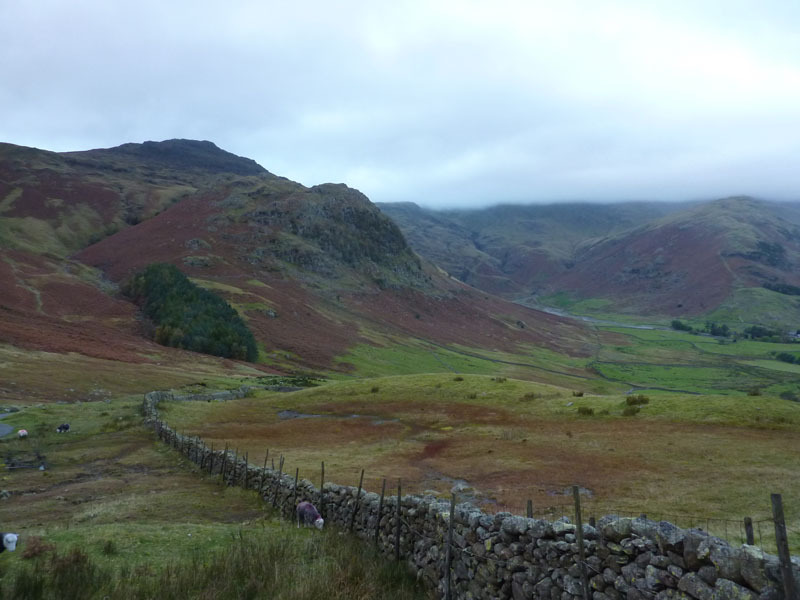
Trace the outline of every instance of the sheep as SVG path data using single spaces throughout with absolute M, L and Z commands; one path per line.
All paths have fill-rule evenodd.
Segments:
M 28 431 L 25 429 L 22 429 L 18 430 L 18 437 L 21 439 L 27 438 L 28 436 Z
M 70 430 L 70 426 L 68 423 L 64 423 L 60 425 L 59 425 L 56 430 L 58 433 L 62 433 L 67 432 Z
M 311 502 L 303 501 L 298 505 L 296 510 L 299 529 L 301 523 L 305 526 L 310 526 L 312 525 L 321 530 L 324 524 L 324 520 L 316 508 Z
M 12 552 L 15 550 L 18 539 L 18 535 L 13 533 L 0 533 L 0 537 L 2 538 L 2 543 L 0 546 L 0 553 L 6 550 Z

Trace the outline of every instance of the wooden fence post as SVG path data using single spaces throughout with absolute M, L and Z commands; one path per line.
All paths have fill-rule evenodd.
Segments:
M 744 525 L 746 536 L 746 543 L 749 545 L 754 545 L 755 541 L 754 540 L 754 534 L 752 521 L 751 517 L 744 517 Z
M 579 553 L 581 580 L 584 600 L 590 600 L 591 596 L 589 590 L 588 580 L 586 570 L 584 540 L 583 536 L 582 519 L 580 500 L 579 487 L 575 485 L 572 487 L 575 506 L 576 524 L 576 531 Z
M 398 479 L 397 505 L 396 514 L 396 521 L 395 544 L 395 560 L 398 561 L 400 560 L 400 546 L 401 524 L 401 479 Z
M 451 577 L 452 554 L 454 519 L 455 507 L 455 494 L 452 494 L 451 499 L 450 513 L 448 525 L 448 529 L 445 564 L 445 571 L 444 575 L 445 581 L 445 600 L 452 600 Z
M 269 454 L 269 449 L 266 450 L 264 464 L 260 476 L 258 489 L 259 491 L 259 495 L 261 495 L 263 491 L 264 476 L 266 471 Z
M 528 499 L 527 502 L 526 510 L 527 514 L 527 518 L 533 518 L 533 506 L 532 499 Z
M 299 476 L 299 466 L 296 469 L 296 474 L 294 484 L 293 494 L 293 498 L 291 508 L 293 516 L 297 514 L 295 508 L 297 505 L 297 496 Z
M 321 478 L 320 483 L 319 502 L 320 506 L 319 509 L 320 515 L 324 518 L 325 507 L 324 498 L 324 492 L 325 470 L 325 464 L 323 460 L 321 463 Z
M 363 483 L 364 473 L 364 469 L 362 469 L 361 472 L 359 484 L 356 496 L 349 526 L 349 531 L 352 532 L 354 527 L 355 520 L 359 505 L 360 495 Z
M 249 452 L 246 452 L 244 460 L 244 472 L 243 481 L 244 479 L 243 487 L 245 490 L 248 489 L 249 467 Z
M 279 463 L 279 469 L 273 496 L 272 505 L 274 509 L 277 505 L 277 499 L 278 491 L 280 487 L 284 458 L 282 454 Z
M 784 589 L 784 596 L 786 600 L 798 600 L 798 596 L 793 576 L 791 558 L 789 550 L 782 499 L 781 494 L 771 494 L 771 498 L 775 530 L 776 543 L 777 547 Z
M 380 524 L 382 516 L 383 507 L 386 487 L 386 478 L 383 478 L 382 489 L 379 504 L 375 529 L 374 540 L 375 546 L 378 547 L 379 542 Z
M 210 461 L 210 464 L 209 473 L 213 475 L 214 466 L 215 460 L 215 455 L 214 444 L 212 443 L 211 445 L 209 457 Z
M 224 484 L 225 473 L 227 467 L 228 445 L 226 442 L 225 448 L 223 452 L 222 458 L 221 473 L 221 478 Z

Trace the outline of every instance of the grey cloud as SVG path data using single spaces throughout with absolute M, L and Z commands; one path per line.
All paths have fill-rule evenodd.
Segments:
M 668 5 L 621 2 L 463 2 L 333 3 L 311 2 L 119 2 L 42 0 L 5 6 L 0 57 L 4 78 L 0 91 L 0 140 L 56 150 L 72 150 L 178 137 L 209 139 L 228 150 L 254 159 L 271 171 L 308 184 L 339 180 L 361 189 L 376 201 L 412 200 L 433 205 L 480 204 L 501 201 L 711 197 L 740 193 L 786 198 L 800 198 L 800 179 L 795 173 L 800 151 L 794 132 L 800 127 L 800 44 L 792 26 L 800 12 L 791 2 L 672 2 Z

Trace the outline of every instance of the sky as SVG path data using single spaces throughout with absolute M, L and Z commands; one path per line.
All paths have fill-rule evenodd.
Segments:
M 72 151 L 175 138 L 209 140 L 228 151 L 253 159 L 270 171 L 309 186 L 325 182 L 343 182 L 364 192 L 375 202 L 409 201 L 436 208 L 527 202 L 708 199 L 744 194 L 765 198 L 800 200 L 800 3 L 795 0 L 518 0 L 339 1 L 207 0 L 0 0 L 0 141 L 56 151 Z

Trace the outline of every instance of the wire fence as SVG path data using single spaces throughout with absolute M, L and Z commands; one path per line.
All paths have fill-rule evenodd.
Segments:
M 736 546 L 751 542 L 765 551 L 773 554 L 777 552 L 775 533 L 775 521 L 769 510 L 769 498 L 764 498 L 764 505 L 761 511 L 735 518 L 670 510 L 665 511 L 661 507 L 649 509 L 645 503 L 632 505 L 589 497 L 581 494 L 581 519 L 584 524 L 593 525 L 602 518 L 610 515 L 633 519 L 641 517 L 657 522 L 666 521 L 680 528 L 701 530 Z M 460 491 L 457 484 L 452 487 L 458 503 L 469 502 L 488 515 L 504 512 L 553 522 L 566 516 L 573 524 L 576 518 L 574 502 L 572 498 L 572 486 L 564 483 L 540 482 L 515 492 L 515 496 L 523 498 L 525 490 L 533 492 L 531 496 L 541 498 L 545 490 L 546 501 L 536 503 L 526 499 L 514 505 L 504 504 L 471 488 Z M 427 479 L 417 480 L 402 476 L 403 492 L 425 495 L 426 491 L 437 498 L 449 501 L 451 492 L 444 493 L 425 489 L 431 482 Z M 360 470 L 336 469 L 326 466 L 325 481 L 333 481 L 341 485 L 358 486 Z M 380 493 L 385 478 L 388 491 L 397 484 L 398 478 L 364 475 L 362 489 L 366 492 Z M 800 554 L 800 518 L 786 519 L 789 548 L 792 554 Z M 309 480 L 316 485 L 321 485 L 321 467 L 304 472 L 300 469 L 300 476 Z M 296 470 L 286 462 L 285 469 Z

